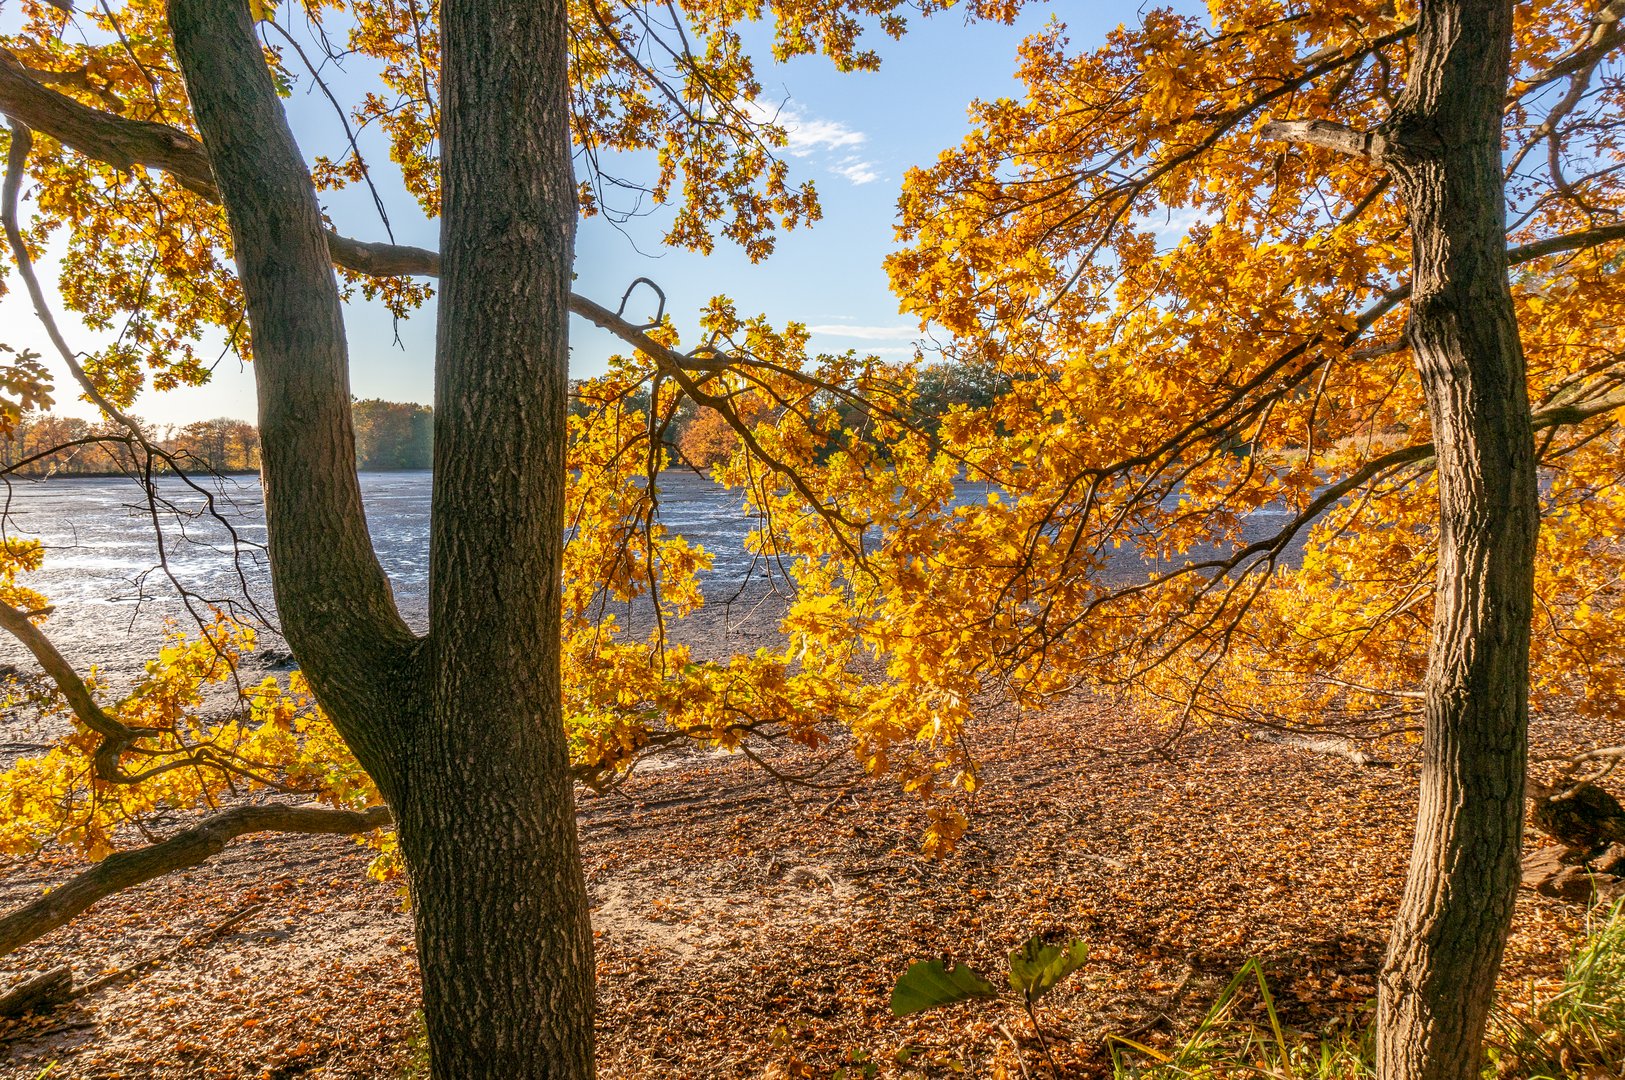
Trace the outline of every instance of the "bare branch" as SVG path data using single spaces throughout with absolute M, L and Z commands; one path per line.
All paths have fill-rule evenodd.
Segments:
M 61 926 L 112 894 L 178 870 L 198 866 L 221 852 L 229 841 L 245 834 L 270 831 L 310 834 L 352 834 L 368 832 L 390 825 L 394 821 L 387 807 L 380 805 L 359 812 L 319 806 L 267 805 L 237 807 L 213 816 L 157 844 L 112 855 L 43 896 L 0 917 L 0 957 L 7 954 Z
M 1309 119 L 1299 120 L 1274 121 L 1264 125 L 1260 132 L 1263 139 L 1270 141 L 1281 141 L 1332 150 L 1346 155 L 1380 162 L 1386 150 L 1386 141 L 1381 134 L 1374 132 L 1362 132 L 1337 122 Z

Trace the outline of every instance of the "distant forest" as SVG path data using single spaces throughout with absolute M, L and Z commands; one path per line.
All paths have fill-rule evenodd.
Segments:
M 0 468 L 14 475 L 35 476 L 59 475 L 80 476 L 123 474 L 134 467 L 134 459 L 118 431 L 106 425 L 47 413 L 25 413 L 10 432 L 0 436 Z M 432 410 L 424 405 L 369 399 L 352 404 L 359 466 L 364 471 L 429 469 L 432 463 Z M 260 465 L 260 439 L 254 424 L 232 418 L 216 418 L 183 425 L 148 426 L 153 438 L 185 468 L 222 473 L 258 472 Z
M 9 433 L 0 433 L 0 469 L 14 476 L 90 476 L 124 474 L 134 468 L 134 459 L 117 428 L 49 413 L 26 412 Z M 433 457 L 433 411 L 425 405 L 365 399 L 352 404 L 359 467 L 363 472 L 431 469 Z M 149 426 L 156 441 L 185 467 L 220 473 L 258 472 L 260 465 L 260 439 L 255 425 L 238 419 L 216 418 L 183 425 Z M 1006 388 L 1003 377 L 988 369 L 955 363 L 941 363 L 921 369 L 914 387 L 913 411 L 923 427 L 931 428 L 955 405 L 986 407 Z M 666 432 L 665 441 L 674 461 L 705 469 L 733 452 L 738 437 L 720 415 L 686 400 Z M 581 382 L 572 381 L 571 406 L 578 411 L 589 407 L 576 392 Z M 647 407 L 646 399 L 632 398 L 623 407 L 636 410 Z

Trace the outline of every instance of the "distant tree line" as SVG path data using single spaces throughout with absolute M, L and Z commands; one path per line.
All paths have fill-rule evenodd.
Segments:
M 24 476 L 86 476 L 120 474 L 134 467 L 134 459 L 117 430 L 102 424 L 46 412 L 26 412 L 9 432 L 0 432 L 0 468 Z M 425 405 L 373 399 L 355 400 L 352 409 L 358 464 L 362 471 L 426 470 L 433 466 L 433 410 Z M 237 473 L 260 470 L 260 437 L 253 423 L 229 418 L 217 418 L 180 425 L 148 426 L 155 441 L 183 464 L 200 472 Z M 1008 378 L 988 368 L 953 361 L 923 367 L 915 377 L 910 411 L 925 430 L 933 430 L 954 406 L 986 407 L 1008 388 Z M 675 461 L 705 469 L 734 452 L 738 437 L 720 415 L 685 400 L 666 432 L 665 441 Z M 647 409 L 647 393 L 628 397 L 621 405 L 630 412 Z M 594 407 L 572 394 L 572 408 L 581 411 Z
M 973 409 L 986 408 L 1011 387 L 1011 378 L 991 366 L 951 361 L 926 365 L 914 373 L 908 408 L 912 420 L 922 429 L 935 433 L 945 415 L 958 405 Z M 692 400 L 684 400 L 666 429 L 664 441 L 675 462 L 705 469 L 734 453 L 739 438 L 722 414 L 696 406 Z M 624 398 L 620 407 L 639 413 L 649 407 L 646 391 Z M 580 380 L 572 382 L 572 408 L 580 414 L 598 406 L 575 393 Z M 847 418 L 848 426 L 861 432 L 865 419 L 854 409 Z
M 78 476 L 120 474 L 135 468 L 135 459 L 120 430 L 107 424 L 45 412 L 24 413 L 9 432 L 0 435 L 0 466 L 12 473 L 29 476 L 61 475 Z M 179 462 L 198 471 L 231 472 L 257 471 L 260 463 L 260 440 L 255 426 L 242 420 L 219 418 L 182 425 L 148 426 L 152 439 Z
M 424 470 L 433 467 L 433 413 L 430 407 L 414 403 L 391 402 L 377 399 L 355 401 L 352 410 L 359 468 L 365 471 Z
M 122 474 L 135 467 L 135 459 L 118 430 L 107 425 L 45 412 L 26 412 L 8 432 L 0 433 L 0 469 L 24 476 L 85 476 Z M 432 466 L 432 410 L 424 405 L 370 399 L 354 402 L 353 412 L 359 468 L 372 471 L 426 469 Z M 181 425 L 147 425 L 150 436 L 184 468 L 217 473 L 257 472 L 260 467 L 260 438 L 254 424 L 232 418 L 218 418 Z

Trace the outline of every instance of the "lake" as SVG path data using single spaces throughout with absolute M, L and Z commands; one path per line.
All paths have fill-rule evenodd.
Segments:
M 166 619 L 186 617 L 173 585 L 163 572 L 150 514 L 140 489 L 129 480 L 113 477 L 12 481 L 4 507 L 6 535 L 41 539 L 47 550 L 43 569 L 25 580 L 57 605 L 45 628 L 61 651 L 78 664 L 98 663 L 115 676 L 137 675 Z M 187 589 L 213 603 L 242 605 L 245 597 L 271 612 L 270 576 L 264 553 L 265 525 L 258 476 L 246 475 L 199 481 L 231 528 L 205 512 L 208 499 L 174 477 L 161 478 L 158 486 L 177 508 L 162 519 L 168 568 Z M 430 472 L 364 472 L 360 478 L 371 536 L 404 618 L 420 633 L 427 625 Z M 662 522 L 713 553 L 714 565 L 707 581 L 707 596 L 731 597 L 748 578 L 752 560 L 742 545 L 751 525 L 740 495 L 692 473 L 670 471 L 660 477 Z M 24 667 L 32 664 L 19 644 L 0 634 L 0 663 Z M 286 648 L 273 633 L 262 636 L 261 651 Z
M 39 538 L 47 547 L 44 568 L 26 579 L 58 607 L 45 628 L 60 650 L 82 668 L 96 662 L 116 682 L 138 676 L 168 618 L 187 621 L 174 584 L 164 574 L 148 508 L 137 485 L 115 477 L 11 481 L 3 508 L 6 535 Z M 714 566 L 703 579 L 709 606 L 672 629 L 675 639 L 692 643 L 700 654 L 716 656 L 772 633 L 780 605 L 743 546 L 754 520 L 744 511 L 742 496 L 692 472 L 671 470 L 661 474 L 661 518 L 667 528 L 708 549 Z M 230 530 L 206 511 L 206 496 L 172 476 L 159 479 L 159 487 L 175 507 L 162 519 L 167 567 L 181 585 L 208 602 L 243 611 L 246 599 L 268 613 L 272 611 L 262 503 L 257 475 L 200 480 Z M 427 628 L 430 472 L 364 472 L 360 478 L 372 538 L 404 619 L 418 632 Z M 1109 579 L 1143 579 L 1147 566 L 1128 550 L 1112 558 Z M 32 660 L 14 640 L 0 634 L 0 664 L 32 669 Z M 259 662 L 281 663 L 285 646 L 273 631 L 262 632 Z M 1282 510 L 1256 510 L 1249 534 L 1279 526 Z M 966 483 L 959 494 L 960 501 L 984 501 L 988 486 Z M 647 612 L 622 610 L 622 625 L 647 625 Z

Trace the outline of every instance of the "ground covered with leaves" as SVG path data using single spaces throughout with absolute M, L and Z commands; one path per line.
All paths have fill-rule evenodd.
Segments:
M 1170 755 L 1131 752 L 1148 733 L 1112 706 L 1087 700 L 1040 717 L 992 716 L 975 731 L 985 770 L 961 850 L 944 862 L 921 858 L 922 808 L 882 780 L 831 788 L 791 787 L 739 756 L 697 756 L 641 771 L 615 793 L 582 795 L 580 819 L 598 948 L 601 1077 L 826 1077 L 876 1064 L 879 1076 L 1020 1076 L 1011 1040 L 1040 1069 L 1026 1017 L 1013 1002 L 977 1003 L 895 1021 L 888 1010 L 889 989 L 910 961 L 947 955 L 997 975 L 1006 954 L 1033 934 L 1084 938 L 1092 951 L 1081 972 L 1042 1002 L 1040 1019 L 1068 1076 L 1109 1075 L 1108 1033 L 1164 1043 L 1190 1027 L 1248 958 L 1261 957 L 1285 1021 L 1310 1032 L 1364 1022 L 1408 851 L 1417 780 L 1414 748 L 1387 748 L 1393 764 L 1373 767 L 1224 730 L 1191 732 Z M 0 982 L 67 962 L 89 992 L 46 1016 L 0 1022 L 0 1078 L 111 1078 L 383 1078 L 407 1076 L 421 1059 L 412 928 L 397 887 L 365 878 L 369 852 L 345 838 L 260 837 L 238 842 L 212 864 L 121 894 L 5 961 Z M 1583 922 L 1583 908 L 1522 892 L 1504 979 L 1510 988 L 1553 979 Z M 0 864 L 0 906 L 12 907 L 72 871 L 70 865 L 15 860 Z M 1548 721 L 1536 724 L 1536 758 L 1603 742 L 1611 733 Z M 806 766 L 808 758 L 782 757 L 779 768 Z M 832 769 L 820 781 L 857 780 Z

